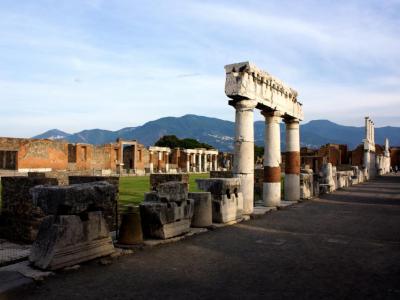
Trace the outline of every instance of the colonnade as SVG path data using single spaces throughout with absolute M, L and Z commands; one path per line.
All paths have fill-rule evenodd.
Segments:
M 186 172 L 199 172 L 218 171 L 218 150 L 194 149 L 185 149 L 184 152 L 186 155 Z
M 167 174 L 169 171 L 169 156 L 171 152 L 171 149 L 167 147 L 159 147 L 155 146 L 153 147 L 149 147 L 149 169 L 150 173 L 154 173 L 154 156 L 157 155 L 157 171 L 161 173 L 161 167 L 164 161 L 164 169 Z
M 268 111 L 266 110 L 261 112 L 265 119 L 264 171 L 263 186 L 263 201 L 265 206 L 279 206 L 281 201 L 281 153 L 280 124 L 283 118 L 286 125 L 286 139 L 284 193 L 285 200 L 294 201 L 300 200 L 300 144 L 299 123 L 298 119 L 286 116 L 278 111 Z M 236 110 L 235 117 L 235 156 L 233 168 L 233 173 L 234 177 L 241 178 L 241 190 L 244 196 L 244 209 L 245 213 L 252 213 L 254 204 L 254 111 L 257 104 L 255 100 L 243 100 L 232 103 Z
M 300 146 L 299 123 L 304 117 L 301 103 L 297 101 L 298 93 L 279 79 L 260 69 L 250 62 L 242 62 L 225 66 L 226 75 L 225 88 L 225 94 L 231 99 L 228 103 L 235 108 L 235 143 L 233 171 L 233 176 L 241 179 L 241 191 L 244 199 L 244 214 L 252 214 L 254 206 L 254 108 L 260 109 L 265 119 L 265 136 L 263 194 L 263 201 L 265 206 L 279 206 L 281 201 L 281 154 L 280 125 L 282 118 L 286 125 L 285 183 L 285 189 L 284 194 L 285 200 L 300 200 Z

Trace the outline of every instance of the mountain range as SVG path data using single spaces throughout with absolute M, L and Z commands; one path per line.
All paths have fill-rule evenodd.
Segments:
M 167 117 L 148 122 L 141 126 L 133 127 L 128 127 L 115 131 L 99 129 L 84 130 L 73 134 L 67 133 L 57 129 L 52 129 L 32 138 L 63 139 L 75 144 L 76 143 L 104 144 L 114 142 L 117 138 L 128 139 L 135 139 L 147 146 L 153 145 L 159 138 L 165 135 L 175 135 L 179 138 L 193 138 L 205 143 L 209 144 L 222 151 L 232 151 L 234 138 L 234 122 L 202 116 L 194 115 L 185 115 L 181 117 Z M 329 143 L 347 144 L 350 150 L 354 148 L 361 143 L 364 136 L 364 127 L 357 127 L 340 125 L 328 120 L 314 120 L 301 125 L 300 129 L 301 139 L 301 145 L 313 148 Z M 387 126 L 385 127 L 375 128 L 375 142 L 379 144 L 384 144 L 384 139 L 389 137 L 390 145 L 400 145 L 400 127 L 395 127 Z M 255 141 L 257 145 L 264 145 L 264 121 L 257 121 L 254 123 L 255 137 Z M 281 125 L 281 144 L 283 150 L 285 145 L 285 127 L 283 123 Z

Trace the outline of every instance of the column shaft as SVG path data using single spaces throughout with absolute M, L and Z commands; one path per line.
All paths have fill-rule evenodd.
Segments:
M 253 111 L 257 104 L 256 100 L 242 100 L 235 103 L 236 114 L 235 115 L 235 146 L 233 170 L 233 176 L 241 179 L 241 185 L 240 190 L 243 195 L 243 212 L 250 215 L 253 211 L 254 205 L 254 115 Z
M 281 170 L 280 166 L 281 160 L 280 135 L 280 128 L 281 114 L 278 112 L 274 112 L 270 113 L 262 113 L 265 117 L 265 138 L 264 161 L 264 172 L 263 195 L 263 199 L 265 206 L 278 206 L 281 201 Z
M 291 120 L 286 122 L 286 141 L 285 164 L 285 179 L 284 192 L 285 200 L 292 201 L 296 201 L 300 200 L 300 143 L 299 124 L 299 120 Z

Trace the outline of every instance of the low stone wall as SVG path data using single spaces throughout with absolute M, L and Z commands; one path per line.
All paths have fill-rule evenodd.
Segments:
M 35 240 L 40 224 L 45 216 L 42 210 L 38 208 L 34 205 L 32 197 L 30 193 L 30 189 L 39 185 L 58 185 L 58 181 L 56 178 L 36 177 L 4 177 L 1 179 L 2 189 L 2 204 L 0 222 L 1 233 L 3 237 L 16 241 L 31 242 Z

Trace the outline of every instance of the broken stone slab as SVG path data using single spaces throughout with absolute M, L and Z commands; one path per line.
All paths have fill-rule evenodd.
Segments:
M 196 181 L 198 188 L 204 191 L 209 192 L 214 196 L 228 194 L 237 193 L 240 187 L 240 179 L 238 178 L 212 178 L 208 179 L 196 179 Z
M 187 198 L 188 192 L 188 188 L 186 183 L 182 182 L 178 182 L 168 182 L 157 185 L 156 189 L 157 190 L 145 193 L 145 197 L 144 202 L 180 202 L 185 201 L 188 197 Z
M 48 270 L 55 270 L 78 264 L 95 258 L 109 255 L 114 252 L 114 248 L 107 224 L 104 219 L 101 212 L 89 212 L 82 220 L 80 216 L 72 215 L 49 216 L 44 219 L 40 227 L 37 238 L 32 246 L 29 261 L 37 268 Z
M 153 191 L 157 190 L 158 185 L 164 183 L 173 181 L 174 182 L 182 182 L 186 184 L 188 187 L 189 181 L 189 175 L 188 173 L 170 174 L 159 174 L 153 173 L 151 174 L 150 175 L 150 187 Z
M 175 222 L 162 225 L 153 224 L 149 224 L 150 233 L 149 236 L 155 238 L 166 239 L 182 235 L 189 232 L 190 230 L 190 226 L 191 220 L 189 219 L 182 219 L 184 220 L 177 221 Z
M 191 219 L 193 215 L 194 209 L 194 200 L 189 199 L 180 203 L 172 202 L 143 202 L 140 206 L 140 211 L 143 229 L 145 230 L 149 224 L 155 224 L 162 225 L 170 223 L 175 222 L 182 219 Z
M 163 202 L 181 202 L 187 199 L 188 197 L 188 187 L 187 183 L 174 181 L 175 182 L 168 182 L 160 184 L 157 186 L 156 191 L 159 199 Z
M 208 192 L 197 192 L 195 193 L 189 193 L 188 196 L 189 198 L 194 200 L 194 212 L 191 224 L 192 227 L 207 227 L 212 225 L 212 203 L 211 194 Z
M 89 211 L 114 209 L 117 199 L 115 186 L 110 184 L 107 182 L 94 182 L 90 183 L 76 184 L 68 186 L 36 186 L 30 190 L 32 196 L 33 202 L 37 207 L 41 208 L 44 213 L 48 215 L 68 215 L 79 214 L 83 212 Z

